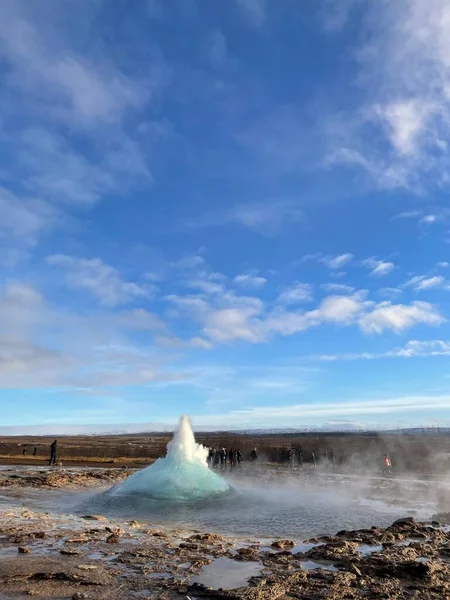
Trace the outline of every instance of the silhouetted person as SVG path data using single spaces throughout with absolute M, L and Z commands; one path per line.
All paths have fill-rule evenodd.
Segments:
M 383 461 L 384 463 L 384 468 L 385 472 L 390 473 L 391 471 L 392 463 L 391 465 L 391 460 L 389 455 L 385 454 L 384 457 Z
M 33 456 L 36 456 L 37 454 L 37 447 L 34 447 L 33 454 Z
M 313 468 L 316 469 L 317 467 L 316 457 L 314 452 L 311 452 L 312 456 Z
M 303 457 L 302 452 L 299 452 L 298 455 L 298 463 L 300 468 L 303 468 Z
M 250 454 L 250 458 L 252 462 L 255 462 L 257 459 L 257 452 L 255 447 L 251 452 Z
M 53 440 L 55 441 L 50 445 L 50 458 L 49 465 L 56 465 L 57 444 L 57 440 Z
M 242 460 L 243 457 L 241 452 L 239 451 L 241 450 L 237 450 L 236 453 L 236 457 L 237 463 L 240 467 L 240 464 Z
M 295 455 L 295 451 L 292 449 L 290 449 L 289 452 L 289 464 L 290 468 L 294 468 L 295 466 L 295 460 L 296 456 Z
M 232 449 L 230 449 L 228 453 L 228 458 L 230 465 L 230 467 L 232 467 L 234 466 L 233 462 L 234 450 Z

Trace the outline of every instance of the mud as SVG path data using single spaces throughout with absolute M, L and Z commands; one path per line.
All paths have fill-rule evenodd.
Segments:
M 1 472 L 0 485 L 4 503 L 0 508 L 0 598 L 83 599 L 159 599 L 163 600 L 215 598 L 243 600 L 340 599 L 450 599 L 450 528 L 439 521 L 419 522 L 410 517 L 397 520 L 388 527 L 345 530 L 310 540 L 282 539 L 243 539 L 205 531 L 179 530 L 141 521 L 112 519 L 100 514 L 58 514 L 6 503 L 9 494 L 21 493 L 22 503 L 26 503 L 28 493 L 35 493 L 37 487 L 44 496 L 54 487 L 72 492 L 110 484 L 126 475 L 120 471 L 104 471 L 25 473 L 19 479 L 11 476 L 18 473 Z

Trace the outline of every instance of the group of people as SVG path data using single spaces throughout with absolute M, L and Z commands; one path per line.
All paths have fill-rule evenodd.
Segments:
M 57 440 L 54 440 L 50 446 L 50 453 L 49 466 L 53 466 L 57 464 Z M 24 446 L 22 452 L 23 456 L 27 456 L 27 446 Z M 37 447 L 35 446 L 33 450 L 32 455 L 35 456 L 37 455 Z
M 239 449 L 215 448 L 210 448 L 208 454 L 207 461 L 210 468 L 217 469 L 227 469 L 227 462 L 231 468 L 239 466 L 243 459 L 243 455 Z

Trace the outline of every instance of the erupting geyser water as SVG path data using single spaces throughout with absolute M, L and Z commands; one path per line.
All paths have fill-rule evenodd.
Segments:
M 128 478 L 120 485 L 111 490 L 111 495 L 135 495 L 148 496 L 154 499 L 170 501 L 185 501 L 202 500 L 228 492 L 230 487 L 224 479 L 210 470 L 207 464 L 208 449 L 196 443 L 190 421 L 189 416 L 182 416 L 177 430 L 172 440 L 168 443 L 166 457 L 158 459 L 154 464 L 134 474 Z

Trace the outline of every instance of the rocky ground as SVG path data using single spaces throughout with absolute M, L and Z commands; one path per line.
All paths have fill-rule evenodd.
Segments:
M 39 512 L 5 503 L 0 508 L 0 600 L 33 597 L 44 599 L 142 599 L 149 598 L 173 600 L 191 598 L 251 600 L 330 599 L 450 599 L 450 526 L 450 514 L 435 515 L 432 522 L 418 523 L 411 516 L 396 522 L 386 529 L 375 528 L 353 531 L 341 531 L 334 535 L 299 543 L 291 540 L 246 540 L 220 536 L 213 533 L 164 529 L 135 521 L 124 522 L 99 515 L 78 516 Z M 108 484 L 125 476 L 121 470 L 68 473 L 53 471 L 30 473 L 0 472 L 0 490 L 4 498 L 17 487 L 26 496 L 27 487 L 75 489 Z

